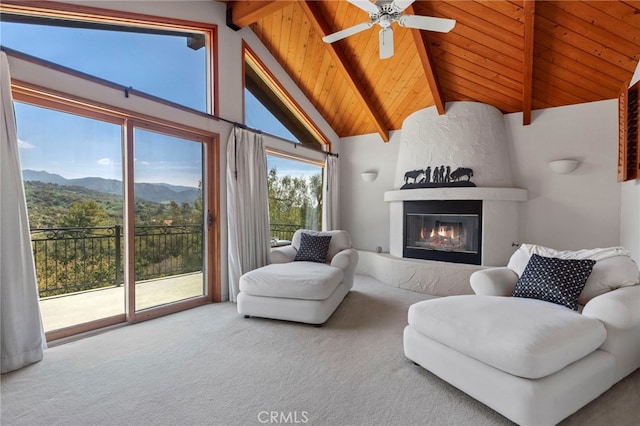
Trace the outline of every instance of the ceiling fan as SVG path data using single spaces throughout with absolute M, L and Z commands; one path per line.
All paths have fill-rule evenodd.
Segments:
M 348 2 L 368 13 L 370 17 L 370 21 L 364 22 L 323 37 L 323 41 L 327 43 L 331 43 L 371 28 L 375 23 L 382 27 L 379 33 L 379 51 L 380 59 L 386 59 L 394 55 L 393 32 L 391 26 L 392 22 L 398 22 L 398 25 L 405 27 L 446 33 L 454 28 L 456 21 L 451 19 L 412 15 L 403 15 L 402 12 L 416 0 L 395 0 L 391 1 L 379 0 L 374 3 L 368 0 L 348 0 Z

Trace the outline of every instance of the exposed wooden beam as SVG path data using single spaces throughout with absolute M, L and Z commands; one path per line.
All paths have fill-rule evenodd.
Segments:
M 269 15 L 290 4 L 293 1 L 259 0 L 239 0 L 229 2 L 227 7 L 232 10 L 231 14 L 233 24 L 241 28 L 249 25 L 257 21 L 263 17 Z
M 355 78 L 357 74 L 346 55 L 338 43 L 326 44 L 327 49 L 331 55 L 336 68 L 342 73 L 346 80 L 354 90 L 355 94 L 365 110 L 370 117 L 377 131 L 385 142 L 389 142 L 389 128 L 375 105 L 367 94 L 364 86 L 360 81 Z M 298 3 L 309 17 L 312 25 L 321 38 L 333 32 L 333 30 L 327 22 L 316 1 L 303 1 Z
M 411 29 L 412 34 L 421 63 L 430 89 L 432 94 L 437 111 L 442 116 L 445 112 L 445 103 L 442 97 L 439 83 L 433 64 L 429 50 L 424 41 L 423 35 L 421 31 L 417 29 Z M 415 13 L 411 5 L 405 9 L 407 14 L 414 15 Z
M 524 32 L 523 65 L 523 100 L 522 104 L 523 112 L 523 125 L 527 125 L 531 124 L 532 96 L 533 74 L 534 46 L 535 0 L 525 0 L 523 12 L 524 14 Z

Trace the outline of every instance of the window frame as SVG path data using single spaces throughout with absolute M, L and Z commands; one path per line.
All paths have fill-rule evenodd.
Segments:
M 208 303 L 221 301 L 220 222 L 220 201 L 219 175 L 219 135 L 211 132 L 177 123 L 89 100 L 12 78 L 11 88 L 14 101 L 116 124 L 123 126 L 124 138 L 131 140 L 134 127 L 151 130 L 204 143 L 205 149 L 206 178 L 209 183 L 205 195 L 205 204 L 214 221 L 208 227 L 206 238 L 207 253 L 211 254 L 205 268 L 207 281 L 206 295 L 173 303 L 148 310 L 136 311 L 130 294 L 127 298 L 125 313 L 57 330 L 52 330 L 46 333 L 47 341 L 53 341 L 105 327 L 125 323 L 134 323 L 155 318 Z M 134 229 L 134 215 L 128 213 L 125 229 Z M 134 211 L 134 201 L 125 197 L 125 210 Z M 133 182 L 129 182 L 127 191 L 132 191 Z M 133 145 L 128 143 L 124 145 L 130 151 Z M 133 243 L 133 239 L 128 237 L 130 247 Z M 133 159 L 133 153 L 129 152 L 126 155 Z M 135 287 L 130 285 L 129 292 L 133 292 Z
M 207 111 L 200 111 L 162 98 L 148 93 L 136 91 L 136 95 L 175 107 L 191 111 L 196 111 L 207 114 L 218 115 L 219 107 L 218 61 L 218 27 L 214 24 L 208 24 L 186 20 L 164 17 L 79 5 L 46 1 L 32 1 L 28 2 L 12 0 L 4 0 L 0 5 L 0 13 L 20 15 L 62 20 L 66 20 L 107 25 L 136 27 L 154 30 L 163 30 L 179 32 L 194 32 L 203 33 L 205 37 L 206 55 L 205 63 L 206 69 L 206 93 Z M 76 71 L 62 65 L 54 64 L 55 67 L 69 73 L 74 73 L 105 85 L 122 87 L 119 85 L 100 78 Z
M 246 88 L 246 67 L 249 66 L 289 111 L 311 135 L 319 145 L 319 150 L 326 152 L 331 152 L 331 142 L 310 117 L 294 99 L 284 87 L 250 47 L 243 40 L 242 50 L 243 64 L 243 109 L 244 121 L 246 124 L 246 104 L 244 98 L 244 91 Z

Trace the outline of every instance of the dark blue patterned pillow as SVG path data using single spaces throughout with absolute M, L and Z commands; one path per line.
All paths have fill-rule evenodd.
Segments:
M 578 307 L 577 300 L 584 287 L 596 261 L 588 259 L 581 260 L 553 258 L 545 257 L 533 254 L 515 287 L 513 297 L 533 298 L 559 304 L 577 311 Z
M 325 263 L 329 246 L 332 236 L 330 235 L 324 236 L 318 235 L 318 236 L 305 233 L 301 233 L 301 239 L 300 246 L 293 261 L 308 261 L 321 263 Z

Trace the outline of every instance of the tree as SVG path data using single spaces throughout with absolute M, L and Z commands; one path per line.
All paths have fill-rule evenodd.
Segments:
M 74 227 L 87 228 L 99 226 L 104 224 L 107 218 L 106 212 L 96 201 L 88 200 L 89 201 L 73 202 L 71 205 L 68 212 L 59 220 L 59 226 L 64 227 Z
M 269 170 L 267 181 L 268 191 L 270 224 L 286 224 L 303 226 L 318 230 L 321 222 L 321 215 L 320 208 L 322 201 L 322 179 L 320 174 L 312 176 L 307 179 L 303 177 L 279 176 L 275 167 Z
M 193 223 L 197 223 L 197 224 L 201 223 L 204 219 L 203 212 L 203 195 L 202 180 L 199 180 L 198 185 L 198 195 L 193 204 Z
M 323 180 L 321 174 L 317 174 L 310 177 L 310 183 L 309 183 L 312 201 L 314 202 L 314 206 L 315 220 L 318 225 L 318 230 L 322 225 L 322 208 L 321 208 L 323 201 Z

